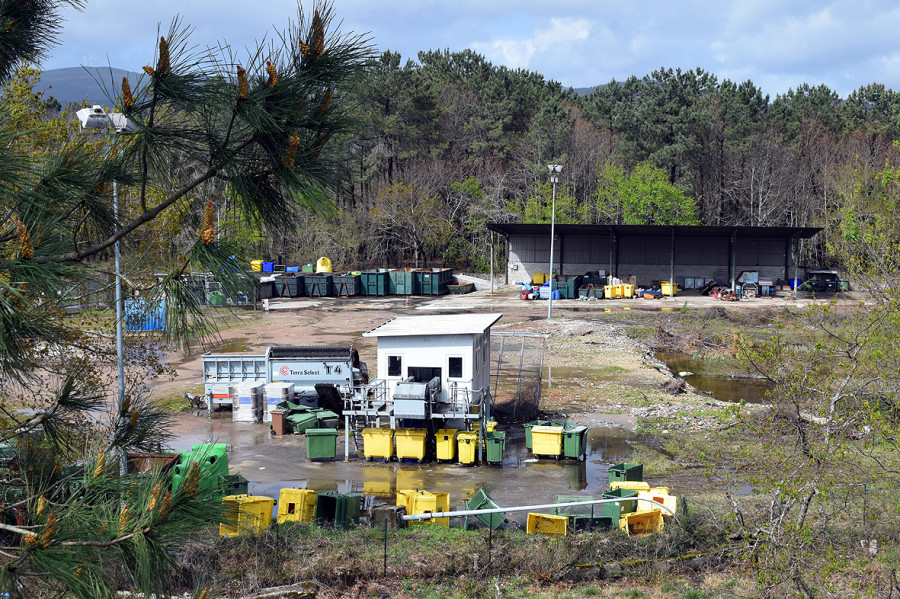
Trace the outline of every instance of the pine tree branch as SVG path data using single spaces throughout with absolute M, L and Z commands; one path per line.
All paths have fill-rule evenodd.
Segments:
M 142 529 L 117 538 L 112 540 L 103 542 L 99 541 L 65 541 L 60 544 L 63 546 L 69 547 L 80 546 L 98 547 L 103 548 L 110 547 L 132 539 L 139 533 L 144 534 L 148 534 L 152 529 L 151 525 Z

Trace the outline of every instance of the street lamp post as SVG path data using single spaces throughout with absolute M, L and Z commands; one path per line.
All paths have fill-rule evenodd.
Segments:
M 550 237 L 549 279 L 548 314 L 547 318 L 550 319 L 552 315 L 553 285 L 553 259 L 555 231 L 555 202 L 556 188 L 558 181 L 558 176 L 562 169 L 562 165 L 548 165 L 548 169 L 550 173 L 550 180 L 552 184 L 551 232 Z
M 117 402 L 119 414 L 119 430 L 124 430 L 125 422 L 125 416 L 123 412 L 125 396 L 123 317 L 120 252 L 120 245 L 118 239 L 114 242 L 115 284 L 116 334 L 117 371 L 118 387 Z M 111 127 L 117 133 L 128 133 L 136 130 L 136 126 L 121 113 L 106 113 L 101 106 L 95 104 L 92 108 L 79 109 L 76 114 L 83 129 L 108 131 Z M 113 179 L 113 195 L 114 225 L 118 231 L 119 221 L 119 215 L 117 193 L 117 181 Z M 120 457 L 120 475 L 126 474 L 127 468 L 127 459 L 124 450 Z

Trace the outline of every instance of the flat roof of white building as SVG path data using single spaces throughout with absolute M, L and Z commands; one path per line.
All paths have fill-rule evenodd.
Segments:
M 389 337 L 426 335 L 430 336 L 484 333 L 488 329 L 502 317 L 502 313 L 488 313 L 484 314 L 452 314 L 417 316 L 404 316 L 395 318 L 363 334 L 364 337 Z

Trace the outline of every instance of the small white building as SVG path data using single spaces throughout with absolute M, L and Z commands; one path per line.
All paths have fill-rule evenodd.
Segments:
M 392 396 L 398 382 L 410 380 L 420 383 L 427 383 L 436 377 L 440 380 L 441 390 L 434 399 L 440 403 L 457 404 L 460 395 L 486 396 L 490 387 L 490 329 L 503 315 L 499 313 L 459 314 L 398 317 L 362 334 L 377 339 L 377 378 L 386 381 L 388 394 Z

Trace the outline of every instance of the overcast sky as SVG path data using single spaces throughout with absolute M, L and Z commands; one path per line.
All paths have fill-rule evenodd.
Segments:
M 539 2 L 527 0 L 335 0 L 335 8 L 344 32 L 368 33 L 378 51 L 389 49 L 414 60 L 419 50 L 472 48 L 496 65 L 533 70 L 568 87 L 586 87 L 648 74 L 659 67 L 690 69 L 701 67 L 722 79 L 751 80 L 771 97 L 804 83 L 825 84 L 843 96 L 874 81 L 900 91 L 900 3 L 880 0 L 743 0 L 731 1 L 669 0 L 560 0 Z M 88 0 L 83 12 L 67 11 L 60 44 L 42 65 L 46 69 L 84 65 L 116 67 L 136 71 L 152 61 L 158 23 L 165 32 L 176 14 L 195 29 L 192 42 L 204 47 L 223 40 L 238 50 L 255 44 L 256 40 L 280 30 L 296 15 L 296 0 Z

